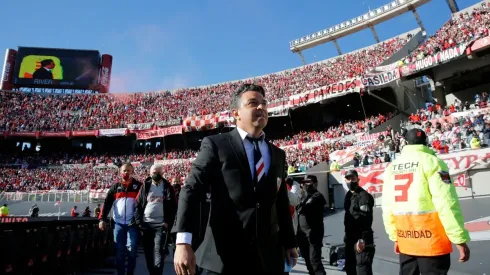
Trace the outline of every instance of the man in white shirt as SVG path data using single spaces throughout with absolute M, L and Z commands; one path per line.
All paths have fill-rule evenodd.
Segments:
M 285 152 L 267 141 L 263 131 L 268 119 L 267 104 L 263 87 L 253 84 L 244 84 L 233 93 L 231 107 L 233 115 L 237 122 L 236 129 L 230 132 L 207 137 L 203 139 L 198 157 L 193 161 L 191 170 L 180 193 L 176 222 L 177 246 L 174 258 L 174 267 L 178 275 L 194 275 L 196 263 L 210 274 L 284 274 L 285 262 L 294 267 L 297 259 L 296 244 L 289 206 L 288 194 L 284 178 L 287 166 Z M 205 234 L 202 242 L 194 255 L 191 245 L 192 241 L 192 232 L 198 232 L 198 205 L 210 189 L 210 214 Z

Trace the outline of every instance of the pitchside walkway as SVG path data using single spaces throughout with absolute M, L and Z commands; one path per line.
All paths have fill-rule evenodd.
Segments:
M 140 248 L 138 255 L 137 262 L 137 267 L 135 271 L 135 275 L 147 275 L 149 274 L 146 268 L 146 264 L 144 254 Z M 176 274 L 174 270 L 172 259 L 172 255 L 169 255 L 165 261 L 165 265 L 163 275 L 174 275 Z M 294 270 L 289 274 L 308 274 L 304 261 L 299 261 Z M 325 268 L 327 272 L 327 275 L 345 275 L 345 272 L 338 271 L 335 267 L 330 266 L 324 261 Z M 108 269 L 104 270 L 97 270 L 89 274 L 97 275 L 95 274 L 116 274 L 116 271 L 113 269 Z

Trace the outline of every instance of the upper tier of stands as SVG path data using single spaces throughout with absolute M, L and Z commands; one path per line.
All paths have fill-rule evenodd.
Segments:
M 11 92 L 0 92 L 0 130 L 25 131 L 55 131 L 118 128 L 124 127 L 128 124 L 175 120 L 194 115 L 203 115 L 227 110 L 230 102 L 230 93 L 238 86 L 244 83 L 254 82 L 263 84 L 268 92 L 267 98 L 271 101 L 282 99 L 316 88 L 361 75 L 373 69 L 404 46 L 414 33 L 410 32 L 357 51 L 316 63 L 280 72 L 249 79 L 201 87 L 183 89 L 170 92 L 162 92 L 127 94 L 85 95 L 46 95 Z M 485 2 L 473 6 L 455 15 L 419 47 L 400 62 L 409 62 L 488 34 L 490 22 L 489 6 Z
M 449 20 L 438 30 L 401 62 L 401 64 L 406 63 L 407 64 L 423 58 L 456 46 L 466 42 L 469 42 L 477 38 L 488 36 L 490 25 L 490 16 L 488 2 L 481 2 L 452 15 L 452 18 Z
M 240 84 L 253 82 L 263 84 L 267 91 L 267 98 L 271 101 L 282 99 L 316 88 L 358 76 L 370 71 L 404 46 L 412 36 L 414 32 L 410 32 L 366 48 L 316 63 L 280 72 L 244 80 L 222 83 L 216 85 L 183 89 L 170 92 L 161 92 L 126 94 L 85 95 L 78 94 L 62 95 L 53 95 L 12 92 L 0 92 L 0 130 L 21 131 L 56 131 L 122 128 L 130 124 L 175 120 L 194 115 L 203 115 L 228 110 L 230 102 L 230 95 Z

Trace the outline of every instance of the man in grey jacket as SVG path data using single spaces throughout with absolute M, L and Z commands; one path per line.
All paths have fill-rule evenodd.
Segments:
M 170 231 L 174 221 L 177 209 L 177 203 L 174 190 L 168 181 L 163 178 L 163 165 L 155 164 L 150 169 L 151 176 L 146 180 L 137 197 L 135 214 L 134 216 L 135 222 L 143 233 L 142 242 L 144 249 L 147 266 L 150 275 L 162 275 L 164 264 L 164 251 L 167 244 Z

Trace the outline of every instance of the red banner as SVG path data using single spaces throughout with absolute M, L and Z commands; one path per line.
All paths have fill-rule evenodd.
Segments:
M 468 187 L 469 185 L 467 171 L 473 169 L 487 169 L 490 165 L 490 149 L 481 149 L 477 150 L 470 150 L 455 152 L 447 154 L 442 154 L 438 155 L 448 166 L 450 174 L 456 187 Z M 382 163 L 380 164 L 376 164 L 364 167 L 356 168 L 359 175 L 359 185 L 370 193 L 381 193 L 382 189 L 384 173 L 390 163 Z M 341 170 L 341 174 L 344 175 L 347 170 Z
M 487 49 L 490 45 L 490 36 L 487 36 L 479 39 L 475 41 L 474 42 L 467 50 L 467 54 L 469 55 L 473 52 L 476 52 L 481 51 Z
M 98 135 L 98 131 L 96 130 L 82 130 L 78 131 L 72 131 L 71 134 L 72 136 L 77 137 L 92 136 L 96 136 Z
M 112 65 L 113 58 L 112 56 L 107 54 L 103 54 L 101 58 L 101 65 L 99 78 L 100 84 L 100 88 L 99 92 L 102 93 L 108 93 L 110 88 Z
M 464 54 L 467 44 L 468 43 L 464 43 L 460 45 L 437 53 L 431 56 L 426 57 L 420 60 L 418 60 L 409 64 L 404 65 L 400 67 L 400 72 L 402 76 L 406 76 L 428 69 L 453 60 L 458 58 Z
M 39 132 L 12 132 L 11 131 L 10 136 L 17 137 L 37 137 L 39 136 Z
M 182 125 L 175 125 L 177 126 L 172 126 L 155 130 L 145 130 L 136 132 L 137 139 L 140 140 L 144 140 L 153 138 L 157 138 L 164 137 L 169 135 L 182 134 Z
M 42 137 L 69 137 L 70 135 L 70 131 L 65 131 L 67 132 L 41 132 L 40 135 Z
M 2 76 L 0 80 L 0 90 L 12 90 L 13 86 L 12 84 L 12 80 L 14 75 L 14 68 L 17 52 L 16 50 L 11 49 L 7 49 L 6 51 L 4 63 L 3 68 Z

